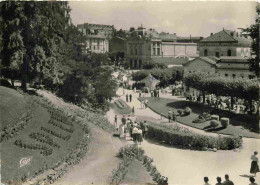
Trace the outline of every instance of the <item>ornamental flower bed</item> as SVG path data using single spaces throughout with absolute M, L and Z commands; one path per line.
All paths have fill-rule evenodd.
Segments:
M 60 147 L 57 143 L 54 142 L 52 138 L 51 138 L 47 135 L 37 132 L 34 132 L 30 134 L 29 137 L 37 141 L 48 144 L 49 145 L 57 148 L 61 148 Z
M 202 135 L 200 135 L 190 132 L 183 132 L 179 130 L 175 130 L 174 128 L 170 129 L 169 127 L 164 127 L 163 125 L 159 125 L 154 123 L 150 123 L 148 126 L 148 130 L 147 137 L 170 145 L 181 146 L 185 148 L 187 148 L 195 150 L 216 149 L 221 150 L 230 150 L 241 147 L 242 145 L 242 139 L 239 137 L 214 137 Z
M 127 172 L 128 167 L 134 159 L 136 159 L 141 162 L 152 177 L 155 182 L 159 185 L 164 185 L 168 184 L 168 178 L 165 177 L 160 174 L 154 165 L 152 165 L 153 159 L 150 158 L 144 154 L 144 150 L 140 148 L 136 145 L 132 145 L 120 148 L 119 153 L 118 151 L 117 157 L 121 158 L 122 160 L 117 169 L 113 170 L 110 184 L 120 184 L 124 179 L 125 175 Z
M 13 143 L 17 146 L 21 148 L 35 150 L 41 150 L 40 154 L 44 155 L 42 156 L 47 156 L 52 154 L 53 150 L 52 149 L 47 147 L 47 146 L 40 144 L 28 144 L 24 143 L 20 140 L 17 140 Z
M 73 127 L 69 128 L 64 127 L 64 126 L 57 123 L 52 120 L 51 119 L 48 123 L 57 127 L 61 129 L 62 130 L 66 131 L 70 133 L 73 133 L 74 132 L 74 128 Z
M 46 132 L 54 136 L 64 140 L 67 141 L 71 138 L 71 135 L 66 135 L 66 136 L 59 133 L 53 131 L 47 128 L 43 127 L 41 127 L 41 130 Z

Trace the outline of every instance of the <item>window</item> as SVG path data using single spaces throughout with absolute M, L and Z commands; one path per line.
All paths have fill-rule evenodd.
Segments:
M 225 77 L 228 77 L 228 74 L 225 74 Z
M 135 53 L 137 56 L 138 52 L 137 49 L 135 49 Z
M 216 57 L 219 58 L 219 52 L 216 52 Z
M 227 56 L 231 56 L 231 51 L 230 48 L 227 52 Z
M 130 66 L 133 67 L 133 62 L 131 58 L 130 61 Z
M 236 76 L 236 74 L 232 74 L 232 77 L 235 78 Z
M 204 56 L 208 56 L 208 52 L 206 48 L 204 51 Z
M 156 53 L 156 49 L 154 47 L 153 49 L 153 55 L 157 54 Z
M 160 55 L 160 48 L 157 48 L 157 55 Z

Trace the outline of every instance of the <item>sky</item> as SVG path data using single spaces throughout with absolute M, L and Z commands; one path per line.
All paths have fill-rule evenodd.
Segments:
M 103 1 L 70 1 L 72 23 L 75 25 L 79 24 L 88 23 L 112 25 L 117 29 L 129 30 L 130 26 L 136 28 L 142 24 L 146 29 L 153 28 L 159 32 L 165 31 L 163 32 L 175 33 L 179 36 L 201 36 L 206 37 L 210 35 L 210 33 L 215 33 L 221 31 L 223 28 L 231 30 L 237 30 L 237 28 L 246 28 L 255 22 L 256 13 L 255 8 L 257 3 L 253 1 L 226 1 L 222 2 L 218 1 L 211 2 L 201 1 L 140 1 L 109 1 L 111 2 Z

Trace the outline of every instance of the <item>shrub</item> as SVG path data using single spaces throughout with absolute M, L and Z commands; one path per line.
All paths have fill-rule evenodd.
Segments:
M 221 125 L 226 128 L 229 124 L 229 118 L 226 118 L 224 117 L 220 119 Z
M 181 115 L 182 117 L 183 111 L 182 109 L 178 109 L 177 111 L 180 117 Z
M 211 119 L 218 121 L 219 121 L 219 116 L 217 115 L 213 115 L 212 114 Z
M 168 126 L 161 125 L 153 123 L 149 123 L 147 137 L 153 139 L 157 141 L 166 143 L 166 144 L 182 146 L 186 148 L 188 148 L 197 150 L 201 150 L 205 148 L 211 148 L 211 149 L 215 148 L 224 150 L 228 150 L 240 147 L 242 146 L 242 139 L 238 137 L 232 136 L 234 137 L 216 137 L 201 135 L 196 134 L 190 131 L 188 132 L 181 130 L 177 130 L 173 127 L 171 128 Z
M 190 113 L 193 111 L 188 107 L 186 107 L 183 112 L 185 116 L 190 115 Z
M 211 120 L 210 122 L 210 126 L 214 128 L 215 128 L 219 126 L 219 121 L 215 120 Z

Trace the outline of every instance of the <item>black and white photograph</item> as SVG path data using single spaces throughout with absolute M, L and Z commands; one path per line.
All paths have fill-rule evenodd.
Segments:
M 199 0 L 164 0 L 160 1 L 144 0 L 87 0 L 72 1 L 50 0 L 40 1 L 16 0 L 0 1 L 0 149 L 0 185 L 202 185 L 260 185 L 259 153 L 260 149 L 260 74 L 260 2 L 256 0 L 233 1 Z

